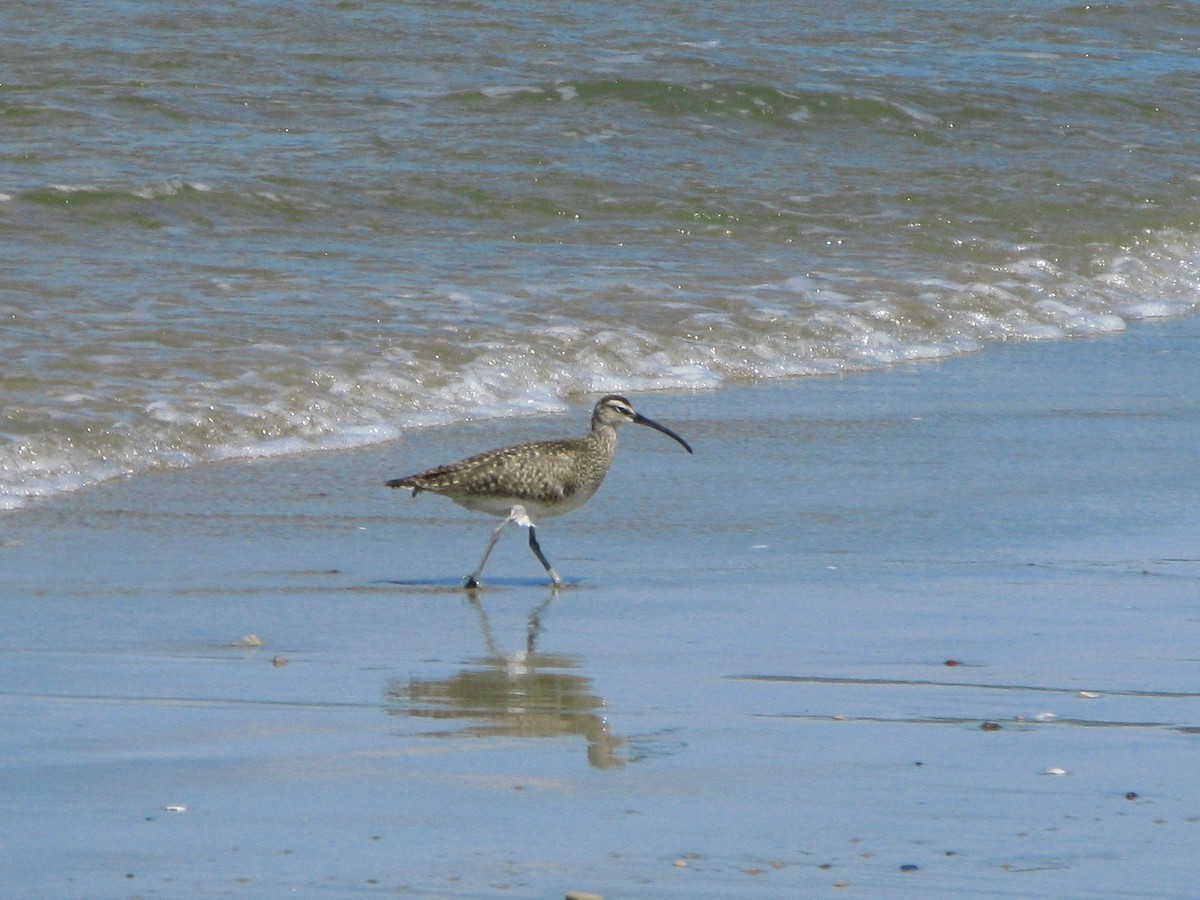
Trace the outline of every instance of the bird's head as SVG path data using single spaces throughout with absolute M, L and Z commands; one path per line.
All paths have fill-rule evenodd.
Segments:
M 613 394 L 600 398 L 593 411 L 593 427 L 600 425 L 615 427 L 630 422 L 652 428 L 668 436 L 679 443 L 690 453 L 694 452 L 686 441 L 670 429 L 638 413 L 627 398 Z

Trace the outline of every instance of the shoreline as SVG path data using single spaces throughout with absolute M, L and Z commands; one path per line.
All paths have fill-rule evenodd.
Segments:
M 583 433 L 587 412 L 418 430 L 389 445 L 147 473 L 7 513 L 0 528 L 4 691 L 4 853 L 11 891 L 25 896 L 274 895 L 286 890 L 449 896 L 560 896 L 573 889 L 613 896 L 788 896 L 848 889 L 886 896 L 1189 894 L 1189 855 L 1200 826 L 1190 761 L 1200 729 L 1194 598 L 1200 576 L 1196 385 L 1200 321 L 1138 323 L 1119 336 L 988 348 L 979 354 L 867 374 L 632 398 L 638 410 L 681 433 L 697 455 L 627 428 L 607 483 L 583 510 L 538 529 L 543 549 L 573 587 L 551 596 L 521 533 L 498 543 L 476 601 L 457 588 L 496 524 L 434 497 L 397 496 L 382 480 L 514 441 Z M 253 633 L 263 647 L 236 646 Z
M 425 431 L 454 431 L 474 426 L 496 424 L 503 430 L 527 422 L 533 434 L 542 422 L 565 421 L 593 403 L 602 394 L 576 392 L 570 395 L 482 407 L 459 410 L 460 420 L 431 411 L 409 413 L 407 422 L 359 424 L 323 436 L 310 446 L 306 438 L 296 435 L 249 446 L 238 440 L 201 450 L 178 451 L 177 458 L 154 459 L 154 450 L 136 454 L 141 465 L 122 471 L 121 464 L 105 460 L 97 473 L 62 473 L 49 480 L 35 478 L 0 495 L 0 517 L 80 492 L 129 479 L 227 464 L 250 464 L 326 455 L 365 452 L 400 444 Z M 906 358 L 852 363 L 843 359 L 844 368 L 826 369 L 817 363 L 799 373 L 754 380 L 734 377 L 730 380 L 706 379 L 692 387 L 677 384 L 672 386 L 609 391 L 645 397 L 679 397 L 810 383 L 820 380 L 882 376 L 895 369 L 949 364 L 981 354 L 1005 351 L 1014 347 L 1120 339 L 1128 330 L 1166 326 L 1197 316 L 1177 305 L 1166 304 L 1159 309 L 1148 303 L 1146 317 L 1121 320 L 1122 328 L 1051 331 L 1049 337 L 1022 336 L 1015 344 L 997 340 L 967 344 L 963 350 L 941 347 L 927 355 L 918 352 Z

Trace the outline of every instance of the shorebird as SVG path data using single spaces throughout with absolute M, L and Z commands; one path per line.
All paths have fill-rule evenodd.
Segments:
M 413 497 L 424 491 L 443 495 L 464 508 L 504 518 L 495 530 L 478 565 L 465 582 L 466 588 L 477 588 L 484 565 L 504 529 L 512 522 L 529 529 L 529 546 L 557 588 L 562 582 L 537 543 L 536 524 L 541 519 L 564 514 L 583 506 L 597 490 L 607 474 L 616 449 L 617 427 L 630 422 L 654 428 L 678 442 L 691 454 L 693 449 L 677 433 L 637 413 L 628 399 L 618 395 L 606 395 L 593 408 L 590 431 L 584 437 L 528 443 L 496 449 L 414 475 L 385 481 L 387 487 L 411 489 Z

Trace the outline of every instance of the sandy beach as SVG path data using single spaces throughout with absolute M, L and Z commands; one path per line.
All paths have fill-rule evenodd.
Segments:
M 572 889 L 613 897 L 1194 897 L 1200 811 L 1194 768 L 1200 732 L 1200 410 L 1200 320 L 1137 325 L 1113 338 L 993 347 L 969 357 L 851 377 L 797 380 L 707 393 L 634 395 L 638 408 L 691 441 L 695 457 L 648 429 L 626 429 L 610 479 L 585 509 L 539 528 L 543 548 L 570 586 L 554 596 L 519 533 L 505 535 L 474 598 L 458 588 L 495 524 L 434 497 L 389 492 L 382 481 L 506 442 L 582 432 L 592 397 L 564 416 L 418 430 L 385 447 L 151 473 L 31 505 L 0 517 L 0 716 L 0 857 L 9 897 L 276 897 L 280 896 L 561 897 Z

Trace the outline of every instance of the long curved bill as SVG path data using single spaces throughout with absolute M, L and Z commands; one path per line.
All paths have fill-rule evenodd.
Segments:
M 694 452 L 689 444 L 680 436 L 670 429 L 640 414 L 635 413 L 632 421 L 637 424 L 644 425 L 654 429 L 668 436 L 680 444 L 690 455 Z

